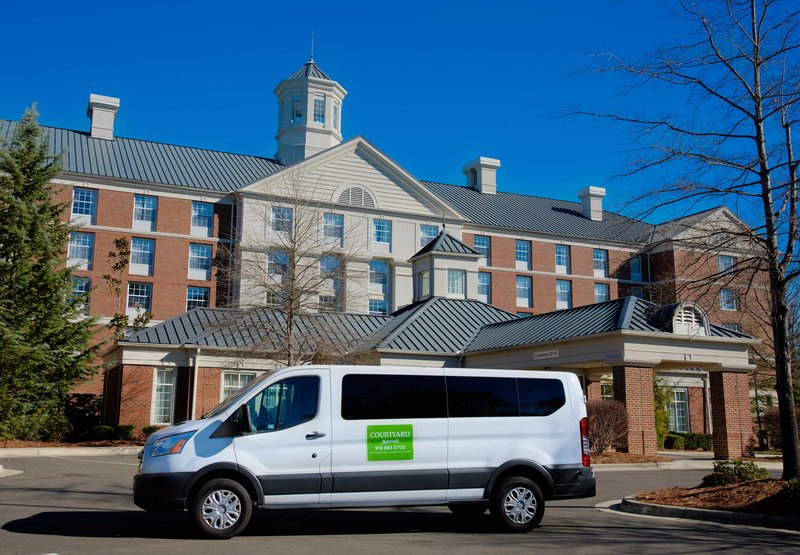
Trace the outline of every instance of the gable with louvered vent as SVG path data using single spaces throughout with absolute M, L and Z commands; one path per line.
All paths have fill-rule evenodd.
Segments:
M 679 334 L 706 335 L 706 320 L 704 315 L 697 307 L 684 305 L 676 309 L 673 319 L 673 332 Z
M 375 201 L 372 195 L 368 191 L 361 187 L 350 187 L 341 192 L 338 199 L 339 204 L 369 208 L 375 208 Z

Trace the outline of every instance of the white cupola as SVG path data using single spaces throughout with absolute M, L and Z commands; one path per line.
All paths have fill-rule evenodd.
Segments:
M 304 66 L 287 79 L 278 84 L 274 92 L 278 101 L 278 130 L 275 137 L 278 147 L 276 158 L 286 164 L 292 164 L 341 143 L 342 104 L 347 92 L 315 64 L 312 56 Z

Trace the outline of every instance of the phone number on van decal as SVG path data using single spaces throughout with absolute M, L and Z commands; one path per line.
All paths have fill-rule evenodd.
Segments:
M 367 425 L 367 455 L 368 461 L 413 460 L 413 425 L 408 424 L 404 425 Z

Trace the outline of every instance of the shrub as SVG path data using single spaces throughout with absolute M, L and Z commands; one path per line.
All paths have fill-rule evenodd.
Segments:
M 37 407 L 37 411 L 26 414 L 16 415 L 0 422 L 0 439 L 17 439 L 29 441 L 62 441 L 71 432 L 71 425 L 63 413 L 63 407 L 57 406 Z
M 587 403 L 588 426 L 591 453 L 598 453 L 606 451 L 617 441 L 624 436 L 627 430 L 627 413 L 623 403 L 616 401 L 607 400 L 605 401 L 591 401 Z
M 104 425 L 97 425 L 92 428 L 89 435 L 92 439 L 97 440 L 109 440 L 114 439 L 115 435 L 115 431 L 112 426 Z
M 742 482 L 765 479 L 770 477 L 770 473 L 766 469 L 759 467 L 754 462 L 734 461 L 714 461 L 713 472 L 703 478 L 701 485 L 705 487 L 727 485 Z
M 786 496 L 790 502 L 795 503 L 800 503 L 800 478 L 792 478 L 786 482 L 783 491 Z
M 142 435 L 144 436 L 145 440 L 153 433 L 162 428 L 159 426 L 147 425 L 149 426 L 144 426 L 142 429 Z
M 654 416 L 657 441 L 657 445 L 663 449 L 666 437 L 669 432 L 668 428 L 669 424 L 669 414 L 668 405 L 672 396 L 671 389 L 665 386 L 659 379 L 654 377 L 653 387 L 654 389 L 654 408 L 655 412 Z
M 664 445 L 666 449 L 685 450 L 685 440 L 683 436 L 675 434 L 670 434 L 666 436 Z
M 700 449 L 704 451 L 708 451 L 713 450 L 713 438 L 711 434 L 695 433 L 686 433 L 681 435 L 685 441 L 685 450 L 695 450 Z
M 127 441 L 131 441 L 133 438 L 133 434 L 134 426 L 131 424 L 121 424 L 116 427 L 116 439 Z

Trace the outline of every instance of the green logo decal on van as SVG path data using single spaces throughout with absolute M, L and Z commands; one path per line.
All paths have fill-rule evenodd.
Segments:
M 368 461 L 413 460 L 413 425 L 407 424 L 403 425 L 367 425 L 367 449 Z

